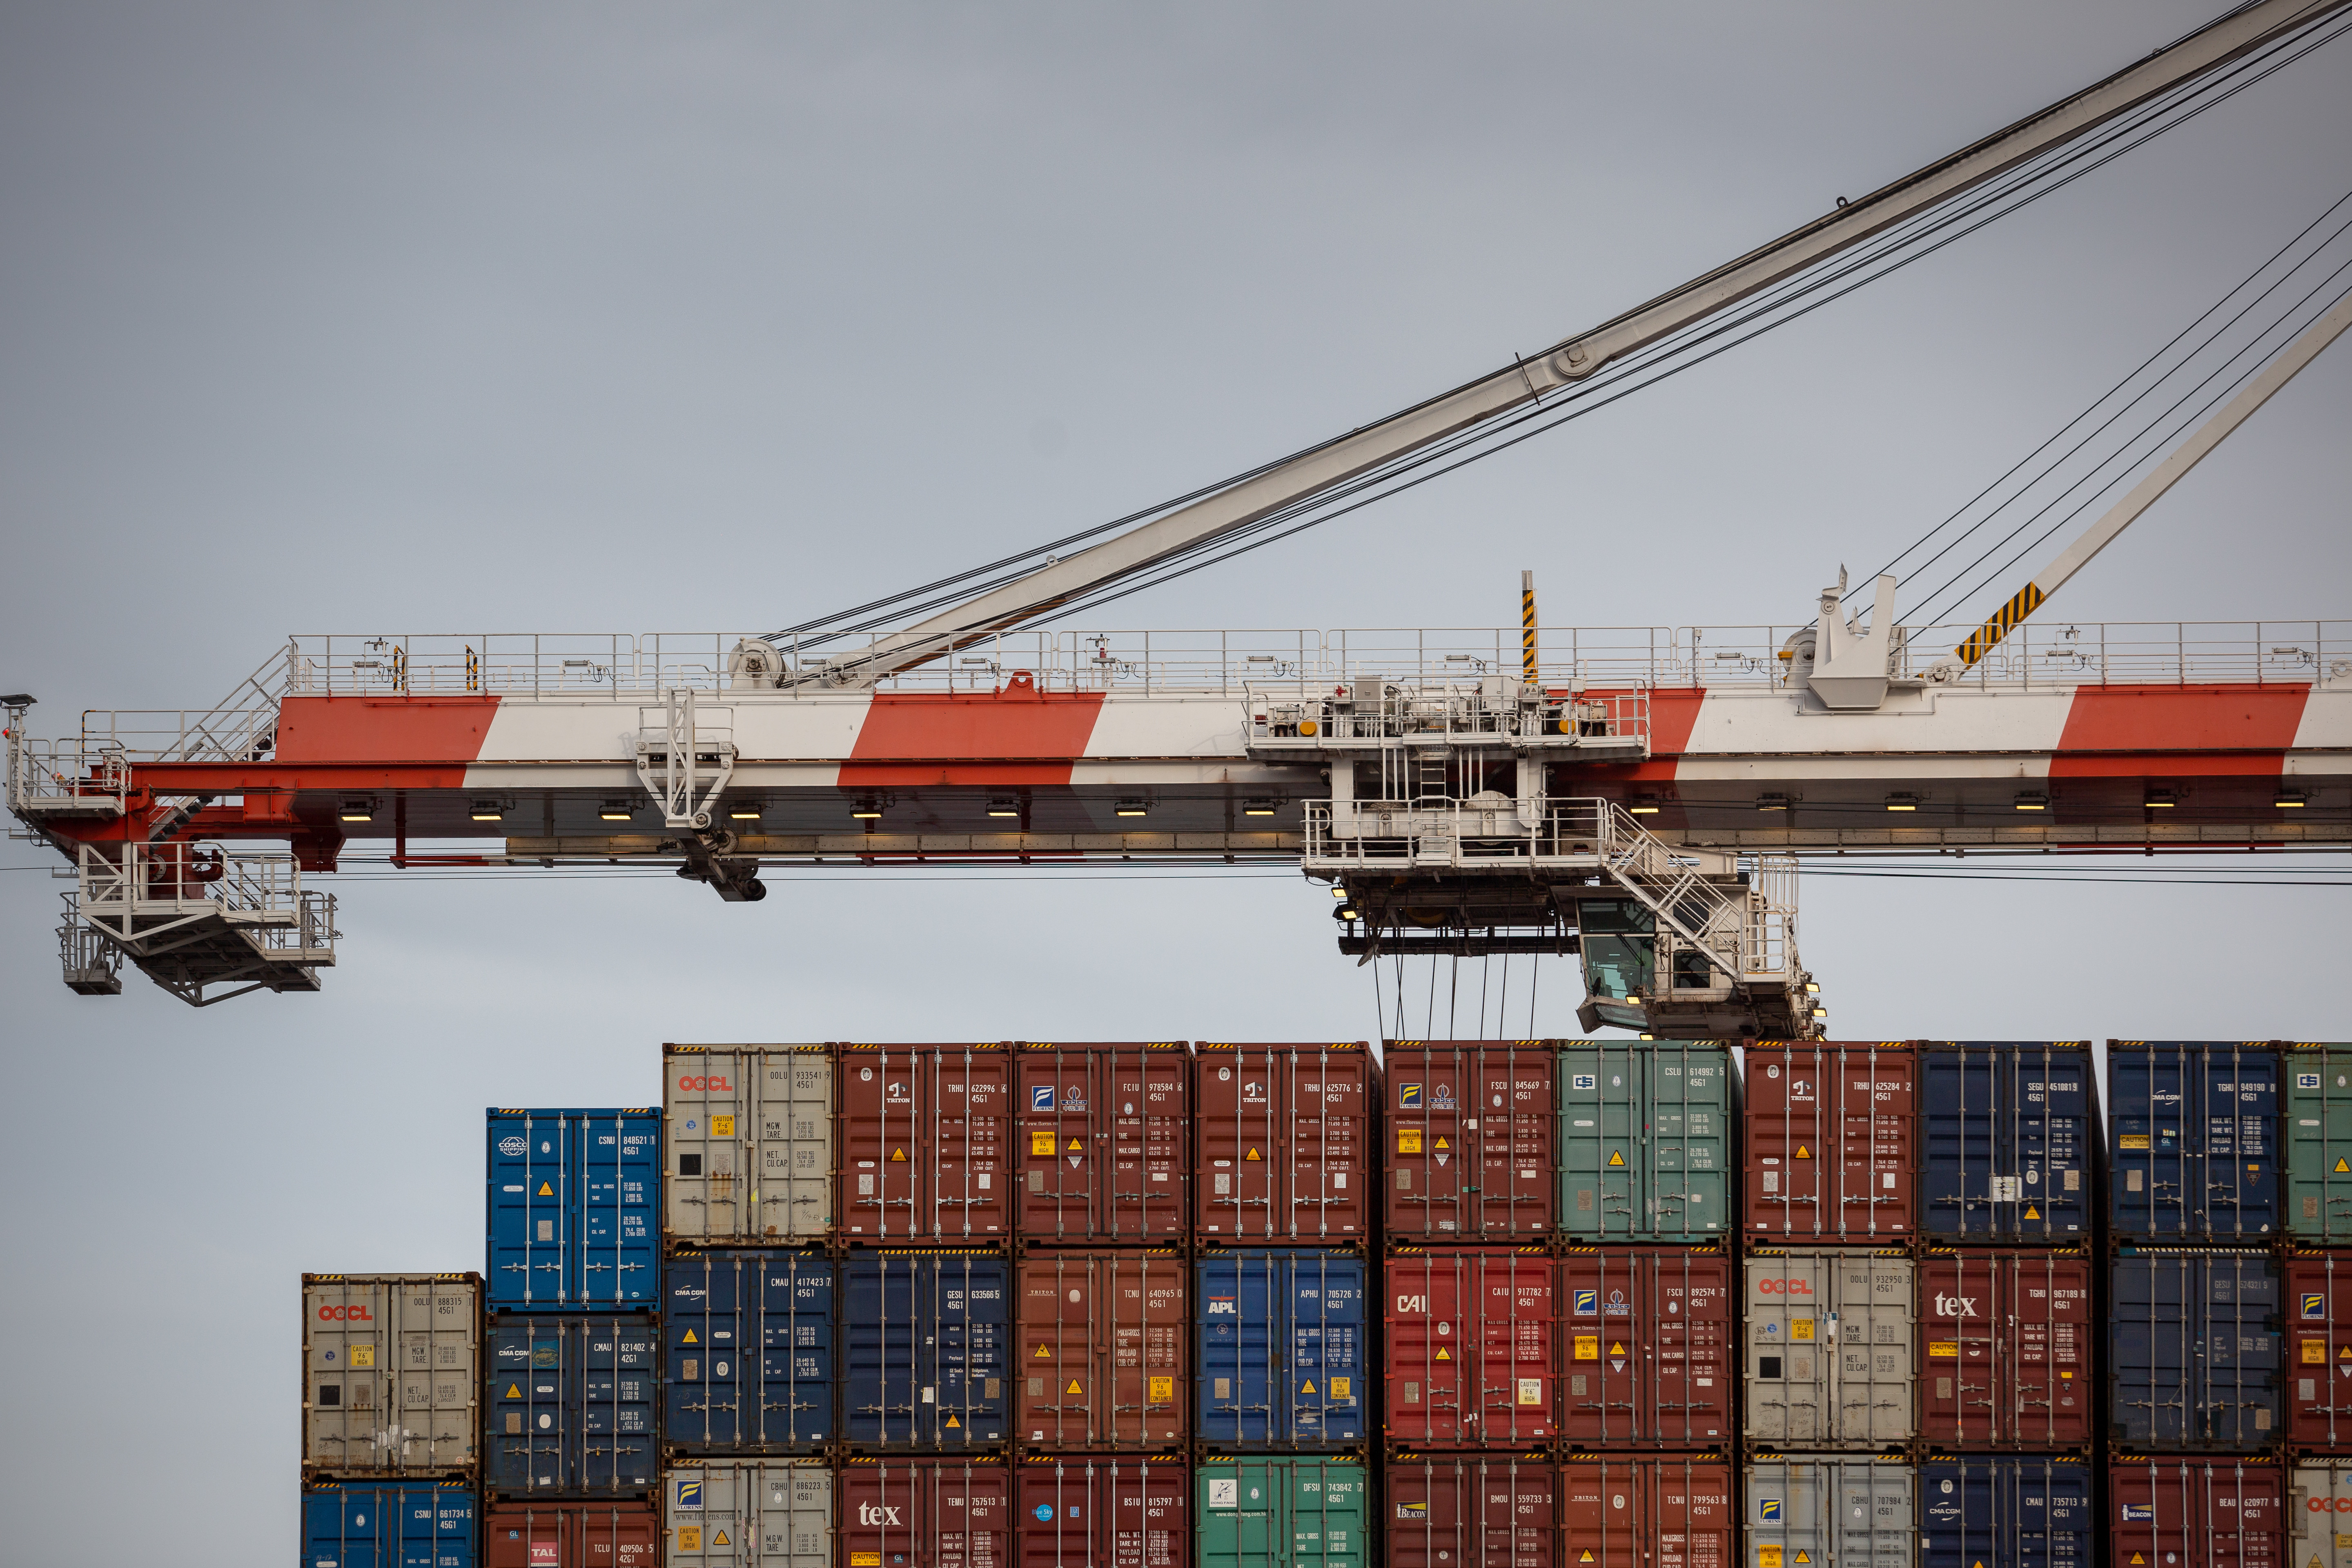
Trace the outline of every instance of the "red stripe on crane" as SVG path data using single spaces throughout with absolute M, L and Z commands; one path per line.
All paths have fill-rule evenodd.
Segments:
M 280 700 L 276 752 L 278 764 L 299 766 L 369 764 L 440 765 L 448 769 L 445 787 L 463 787 L 465 766 L 479 758 L 500 699 L 495 694 L 458 696 L 287 697 Z
M 838 782 L 843 788 L 940 785 L 1056 785 L 1068 784 L 1075 763 L 1083 757 L 1103 704 L 1102 693 L 1039 692 L 1024 679 L 1017 678 L 1000 691 L 971 694 L 877 692 L 848 758 L 841 766 Z
M 1703 687 L 1656 689 L 1649 693 L 1649 760 L 1638 763 L 1598 764 L 1572 763 L 1579 778 L 1631 782 L 1672 782 L 1676 776 L 1676 760 L 1685 751 L 1698 718 L 1705 693 Z M 1588 699 L 1621 698 L 1634 695 L 1630 689 L 1593 689 L 1582 693 Z
M 2284 753 L 2294 745 L 2310 689 L 2308 685 L 2222 685 L 2200 687 L 2163 686 L 2080 688 L 2074 698 L 2048 775 L 2053 777 L 2131 777 L 2173 773 L 2275 776 L 2283 773 Z

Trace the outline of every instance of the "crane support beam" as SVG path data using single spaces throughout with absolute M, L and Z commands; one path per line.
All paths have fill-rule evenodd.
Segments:
M 786 672 L 779 684 L 866 685 L 1051 610 L 1086 594 L 1328 492 L 1382 466 L 1580 382 L 1615 360 L 1706 318 L 2278 38 L 2343 9 L 2351 0 L 2256 0 L 2122 71 L 1588 331 L 1410 409 L 1299 454 L 1184 507 L 877 640 L 869 648 L 834 659 L 818 674 Z
M 1972 667 L 2079 570 L 2084 566 L 2352 324 L 2352 295 L 2347 295 L 2303 333 L 2219 412 L 2155 468 L 1954 651 L 1963 668 Z

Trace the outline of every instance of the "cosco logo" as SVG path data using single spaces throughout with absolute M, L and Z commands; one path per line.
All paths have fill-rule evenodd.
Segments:
M 683 1091 L 702 1091 L 732 1092 L 731 1085 L 724 1075 L 682 1077 L 677 1082 L 678 1089 Z
M 498 1148 L 500 1154 L 509 1158 L 520 1157 L 525 1153 L 527 1147 L 526 1140 L 522 1137 L 510 1135 L 499 1141 Z
M 1811 1281 L 1789 1279 L 1768 1279 L 1758 1281 L 1757 1287 L 1759 1293 L 1766 1295 L 1801 1296 L 1810 1297 L 1813 1292 Z
M 344 1306 L 323 1305 L 319 1309 L 318 1317 L 321 1321 L 373 1321 L 372 1313 L 368 1306 L 362 1304 Z

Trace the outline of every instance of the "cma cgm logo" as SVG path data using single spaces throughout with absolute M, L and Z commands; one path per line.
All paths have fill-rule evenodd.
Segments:
M 1758 1280 L 1757 1288 L 1760 1295 L 1810 1296 L 1814 1293 L 1810 1280 L 1789 1279 Z
M 859 1523 L 868 1525 L 898 1525 L 901 1522 L 897 1509 L 881 1505 L 860 1503 L 859 1508 Z
M 501 1140 L 498 1145 L 499 1153 L 509 1158 L 519 1157 L 524 1154 L 528 1147 L 526 1140 L 522 1137 L 510 1135 Z
M 677 1081 L 677 1088 L 683 1091 L 700 1091 L 732 1092 L 731 1083 L 725 1075 L 682 1076 Z
M 362 1304 L 344 1306 L 321 1305 L 318 1312 L 319 1319 L 323 1321 L 373 1321 L 372 1313 L 368 1306 Z
M 1938 1294 L 1934 1297 L 1934 1312 L 1940 1317 L 1958 1317 L 1977 1315 L 1974 1299 Z
M 2305 1319 L 2324 1319 L 2326 1315 L 2326 1296 L 2322 1293 L 2304 1293 L 2301 1297 L 2301 1316 Z

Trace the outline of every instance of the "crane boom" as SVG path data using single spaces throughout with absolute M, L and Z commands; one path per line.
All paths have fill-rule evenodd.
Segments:
M 821 676 L 785 671 L 779 685 L 815 679 L 830 685 L 865 686 L 1071 601 L 1076 597 L 1319 496 L 1382 466 L 1586 379 L 1611 363 L 1722 310 L 2287 34 L 2352 5 L 2352 0 L 2254 0 L 2120 72 L 1608 321 L 1412 408 L 1317 447 L 1103 542 L 994 588 L 827 664 Z

